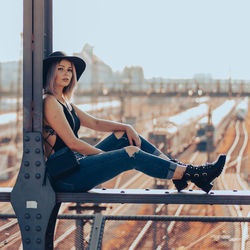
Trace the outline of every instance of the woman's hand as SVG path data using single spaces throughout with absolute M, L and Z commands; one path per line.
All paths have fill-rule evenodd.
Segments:
M 141 146 L 141 140 L 138 134 L 134 128 L 130 125 L 126 125 L 126 132 L 130 145 L 134 145 L 133 142 L 134 140 L 135 145 L 140 148 Z

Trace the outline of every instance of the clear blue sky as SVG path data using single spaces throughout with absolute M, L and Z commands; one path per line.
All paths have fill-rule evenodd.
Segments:
M 249 29 L 250 23 L 250 0 L 244 0 L 70 0 L 53 0 L 54 14 L 54 50 L 62 50 L 68 53 L 80 51 L 85 43 L 93 44 L 95 54 L 115 70 L 122 70 L 124 66 L 138 65 L 143 67 L 146 78 L 154 77 L 177 78 L 189 78 L 198 73 L 210 74 L 215 78 L 226 78 L 230 76 L 235 79 L 250 79 L 250 33 Z M 0 17 L 0 28 L 1 32 L 0 47 L 0 61 L 8 61 L 18 59 L 20 52 L 20 33 L 22 29 L 22 0 L 1 0 Z

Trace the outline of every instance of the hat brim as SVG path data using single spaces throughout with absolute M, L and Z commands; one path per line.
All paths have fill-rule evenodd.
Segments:
M 64 59 L 65 59 L 73 63 L 74 63 L 75 68 L 76 72 L 77 81 L 78 81 L 84 71 L 86 67 L 86 62 L 85 64 L 84 60 L 79 57 L 73 56 L 52 56 L 43 60 L 43 84 L 45 84 L 46 80 L 47 73 L 50 66 L 52 62 L 56 61 L 60 61 Z

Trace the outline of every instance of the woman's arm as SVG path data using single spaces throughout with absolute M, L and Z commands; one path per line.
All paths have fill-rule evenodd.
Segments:
M 133 127 L 131 125 L 113 121 L 102 119 L 100 119 L 96 118 L 89 114 L 79 109 L 76 105 L 72 105 L 74 108 L 80 120 L 82 125 L 94 130 L 106 132 L 123 131 L 127 133 L 128 138 L 131 145 L 133 145 L 133 141 L 135 142 L 136 146 L 140 147 L 141 143 L 141 141 L 137 133 Z
M 76 151 L 84 155 L 90 155 L 95 154 L 102 153 L 102 151 L 81 140 L 75 136 L 66 118 L 62 107 L 53 96 L 47 96 L 44 100 L 44 118 L 48 125 L 52 127 L 58 135 L 71 150 Z

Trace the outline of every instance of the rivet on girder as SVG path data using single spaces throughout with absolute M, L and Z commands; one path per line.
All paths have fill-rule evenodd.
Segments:
M 25 213 L 25 219 L 29 219 L 30 218 L 30 214 L 29 213 Z
M 41 219 L 42 217 L 40 213 L 36 215 L 36 219 Z
M 40 153 L 40 149 L 38 148 L 36 148 L 35 151 L 35 153 L 38 153 L 36 154 Z
M 35 164 L 36 166 L 40 166 L 41 164 L 41 162 L 40 161 L 36 161 Z
M 41 226 L 36 226 L 36 230 L 37 232 L 41 231 Z
M 30 230 L 30 226 L 28 225 L 26 225 L 25 228 L 26 231 L 29 231 Z
M 35 176 L 38 180 L 39 179 L 41 178 L 41 174 L 40 173 L 36 173 Z
M 35 141 L 39 142 L 40 141 L 40 137 L 38 136 L 36 136 L 35 139 Z
M 24 139 L 27 143 L 30 139 L 30 137 L 29 136 L 25 136 Z
M 25 166 L 29 166 L 30 165 L 29 161 L 25 161 L 24 164 Z
M 37 244 L 40 244 L 41 243 L 41 239 L 39 238 L 37 238 L 36 241 Z
M 31 240 L 28 238 L 26 238 L 25 241 L 26 244 L 30 244 Z
M 25 179 L 29 179 L 30 178 L 30 174 L 29 173 L 25 173 L 24 175 Z

